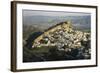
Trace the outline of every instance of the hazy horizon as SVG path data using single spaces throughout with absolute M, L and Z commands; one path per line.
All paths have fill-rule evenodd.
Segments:
M 69 21 L 71 21 L 73 26 L 76 26 L 82 28 L 90 28 L 91 26 L 91 14 L 89 13 L 81 13 L 77 12 L 79 13 L 75 12 L 65 12 L 57 11 L 59 12 L 55 11 L 46 11 L 32 10 L 23 10 L 23 14 L 22 12 L 23 16 L 23 25 L 31 25 L 39 27 L 37 26 L 41 27 L 45 27 L 43 26 L 48 27 L 55 25 L 60 22 Z

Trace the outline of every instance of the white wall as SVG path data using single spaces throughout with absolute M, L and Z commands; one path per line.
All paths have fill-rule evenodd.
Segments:
M 10 5 L 10 1 L 12 0 L 0 0 L 0 73 L 12 73 L 10 70 L 10 7 L 11 9 Z M 100 71 L 100 66 L 99 67 L 85 68 L 69 69 L 55 70 L 39 71 L 35 71 L 34 73 L 50 73 L 54 72 L 57 73 L 55 72 L 62 73 L 99 73 Z M 75 4 L 90 5 L 99 5 L 100 3 L 100 1 L 98 0 L 99 1 L 95 0 L 29 0 L 32 1 L 49 2 L 60 3 Z M 99 31 L 98 29 L 99 32 L 100 30 L 100 25 L 98 25 Z M 34 72 L 32 71 L 28 72 L 25 73 L 32 73 Z M 98 43 L 100 43 L 100 38 L 98 39 Z M 99 53 L 100 53 L 100 49 L 99 51 L 100 45 L 98 49 Z M 99 12 L 97 13 L 100 13 L 100 9 Z M 99 35 L 98 37 L 100 37 L 100 34 Z M 99 60 L 100 61 L 100 58 L 99 56 Z M 100 20 L 99 22 L 98 24 L 100 23 Z M 98 16 L 100 16 L 99 14 Z M 100 54 L 98 55 L 100 56 Z M 100 63 L 100 62 L 99 62 L 99 65 Z M 22 71 L 21 73 L 23 73 Z

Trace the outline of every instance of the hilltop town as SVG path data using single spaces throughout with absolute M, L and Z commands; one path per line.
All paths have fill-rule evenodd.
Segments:
M 63 22 L 61 23 L 60 23 L 44 32 L 44 33 L 35 39 L 32 47 L 34 48 L 34 47 L 49 46 L 57 46 L 59 50 L 65 50 L 66 51 L 70 49 L 71 50 L 72 49 L 81 48 L 81 49 L 87 46 L 88 46 L 88 49 L 90 49 L 90 33 L 80 31 L 71 29 L 73 28 L 70 22 Z M 84 46 L 83 44 L 84 42 Z
M 44 59 L 48 61 L 51 60 L 70 60 L 74 59 L 72 60 L 79 59 L 90 59 L 91 57 L 91 34 L 89 32 L 85 32 L 77 30 L 74 30 L 72 24 L 70 22 L 66 21 L 67 22 L 63 22 L 59 23 L 56 25 L 52 27 L 51 27 L 43 32 L 40 36 L 36 37 L 35 41 L 34 39 L 33 42 L 33 46 L 32 44 L 33 51 L 35 48 L 39 48 L 42 49 L 42 47 L 48 47 L 45 49 L 49 49 L 50 55 L 48 54 L 45 55 L 48 56 L 48 57 L 44 57 L 46 56 L 44 55 L 39 57 L 41 58 L 42 57 L 43 59 L 44 61 Z M 56 48 L 54 49 L 49 48 L 51 49 L 47 48 L 49 47 Z M 49 55 L 50 56 L 51 56 L 55 58 L 49 58 Z M 54 57 L 54 55 L 55 55 L 57 56 Z

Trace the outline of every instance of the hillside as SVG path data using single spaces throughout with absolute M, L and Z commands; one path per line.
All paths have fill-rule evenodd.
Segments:
M 31 62 L 46 61 L 52 61 L 67 60 L 75 60 L 86 59 L 90 59 L 91 57 L 91 51 L 90 53 L 91 47 L 90 48 L 91 44 L 91 36 L 90 32 L 85 32 L 80 30 L 80 31 L 76 29 L 76 30 L 73 29 L 73 25 L 71 23 L 65 22 L 61 22 L 63 23 L 57 23 L 55 27 L 53 26 L 49 28 L 47 29 L 49 30 L 44 31 L 36 36 L 34 39 L 30 40 L 32 42 L 28 43 L 30 39 L 27 39 L 27 44 L 24 48 L 24 60 L 22 61 L 27 62 Z M 33 34 L 32 36 L 35 36 L 36 34 L 35 35 Z

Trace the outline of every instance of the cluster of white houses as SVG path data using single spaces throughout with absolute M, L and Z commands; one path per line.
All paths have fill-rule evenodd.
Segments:
M 52 27 L 47 30 L 41 35 L 36 38 L 33 42 L 33 43 L 32 47 L 34 48 L 35 47 L 50 46 L 56 46 L 59 48 L 57 49 L 68 51 L 66 50 L 70 50 L 71 47 L 71 49 L 74 48 L 72 49 L 77 48 L 81 48 L 85 46 L 82 46 L 82 45 L 81 41 L 86 42 L 86 41 L 90 41 L 90 33 L 80 31 L 76 30 L 73 30 L 72 24 L 70 22 L 66 21 L 67 22 L 62 22 Z

